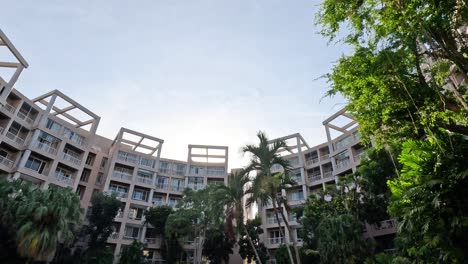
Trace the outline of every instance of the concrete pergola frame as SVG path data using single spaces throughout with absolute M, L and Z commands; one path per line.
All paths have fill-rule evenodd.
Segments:
M 0 68 L 12 68 L 16 70 L 8 81 L 0 75 L 0 104 L 5 106 L 6 99 L 20 75 L 23 70 L 24 69 L 29 67 L 29 65 L 23 57 L 0 28 L 0 47 L 6 47 L 10 52 L 16 59 L 16 62 L 4 61 L 0 61 Z
M 46 108 L 46 112 L 50 113 L 56 116 L 62 116 L 71 121 L 75 123 L 75 127 L 80 128 L 91 124 L 91 128 L 88 131 L 95 135 L 100 119 L 100 117 L 91 111 L 58 90 L 54 90 L 50 92 L 37 97 L 32 100 L 35 103 L 44 105 Z M 86 114 L 91 117 L 91 119 L 83 121 L 80 120 L 68 112 L 75 109 L 78 109 Z M 60 108 L 54 105 L 57 98 L 60 98 L 70 104 L 70 106 Z M 45 100 L 50 97 L 49 101 Z
M 222 163 L 226 165 L 227 165 L 228 159 L 228 147 L 226 146 L 222 146 L 202 145 L 188 145 L 188 161 L 191 163 Z M 210 155 L 209 150 L 223 150 L 224 154 L 221 155 L 217 154 L 211 154 Z M 224 159 L 224 162 L 210 162 L 210 158 L 219 159 Z M 193 153 L 194 152 L 192 151 L 196 149 L 200 150 L 204 150 L 205 154 Z M 203 158 L 207 160 L 204 162 L 196 161 L 192 159 L 195 158 Z
M 348 135 L 352 134 L 355 128 L 355 125 L 357 125 L 357 122 L 352 115 L 348 112 L 346 108 L 342 108 L 341 110 L 334 114 L 330 117 L 323 121 L 323 125 L 325 126 L 327 138 L 329 145 L 331 151 L 334 152 L 334 149 L 331 143 L 333 139 L 332 140 L 330 129 L 334 130 L 341 133 L 341 135 Z M 332 124 L 336 119 L 341 118 L 339 117 L 344 117 L 350 119 L 350 121 L 345 123 L 344 125 L 340 125 L 340 126 Z
M 144 149 L 149 150 L 149 154 L 145 153 L 145 154 L 153 156 L 155 155 L 159 158 L 162 146 L 164 140 L 138 132 L 133 130 L 122 127 L 113 143 L 114 144 L 118 143 L 122 143 L 126 145 L 131 147 L 133 151 L 139 151 L 136 149 L 140 148 Z M 134 136 L 139 137 L 138 141 L 133 141 L 125 138 L 124 136 L 126 133 Z M 146 139 L 155 142 L 154 146 L 150 146 L 142 143 Z
M 267 142 L 271 144 L 277 141 L 282 140 L 286 141 L 292 139 L 296 139 L 296 140 L 295 144 L 287 147 L 288 148 L 283 148 L 278 151 L 281 155 L 285 152 L 289 152 L 285 155 L 290 154 L 290 152 L 295 153 L 297 153 L 310 149 L 309 145 L 307 143 L 303 137 L 299 133 L 295 133 L 290 135 L 274 139 Z M 307 149 L 303 150 L 304 146 Z M 292 151 L 297 149 L 297 152 Z

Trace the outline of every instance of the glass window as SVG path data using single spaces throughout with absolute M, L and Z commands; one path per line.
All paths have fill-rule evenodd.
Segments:
M 50 119 L 47 120 L 46 128 L 47 128 L 52 131 L 58 133 L 60 130 L 62 126 L 54 121 Z
M 46 163 L 45 161 L 32 157 L 31 158 L 30 156 L 25 165 L 25 167 L 30 169 L 39 173 L 42 173 L 44 170 Z

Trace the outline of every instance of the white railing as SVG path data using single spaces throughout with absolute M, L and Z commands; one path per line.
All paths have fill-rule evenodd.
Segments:
M 139 160 L 138 157 L 128 156 L 123 154 L 119 152 L 118 157 L 119 160 L 132 163 L 137 164 L 139 164 Z
M 114 217 L 119 218 L 123 218 L 123 213 L 125 213 L 121 210 L 120 210 L 116 213 L 118 214 Z
M 56 149 L 49 144 L 40 142 L 35 140 L 34 142 L 33 140 L 33 146 L 38 149 L 42 150 L 48 153 L 55 155 L 57 153 L 57 149 Z
M 306 161 L 306 165 L 311 165 L 319 162 L 318 158 L 313 158 L 311 159 L 307 159 Z
M 329 178 L 333 177 L 333 175 L 332 171 L 328 171 L 323 173 L 323 178 Z
M 188 183 L 187 187 L 192 189 L 195 190 L 200 190 L 206 187 L 205 186 L 204 184 L 198 184 Z
M 1 156 L 0 157 L 0 163 L 1 163 L 8 167 L 12 167 L 14 162 L 13 161 L 8 159 L 8 158 Z
M 152 178 L 148 178 L 139 176 L 136 177 L 137 182 L 151 185 L 153 184 L 153 180 Z
M 128 213 L 128 218 L 134 220 L 141 220 L 142 218 L 143 217 L 138 217 L 136 213 L 131 211 Z
M 346 159 L 340 162 L 337 162 L 336 167 L 337 169 L 341 169 L 349 166 L 350 162 L 349 159 Z
M 29 124 L 33 124 L 34 123 L 34 119 L 31 117 L 26 113 L 24 113 L 20 110 L 17 114 L 17 116 L 21 119 L 25 121 Z
M 319 173 L 320 174 L 316 174 L 309 176 L 309 180 L 312 182 L 316 181 L 320 181 L 322 178 L 321 179 L 321 174 Z
M 128 236 L 124 235 L 123 239 L 126 240 L 139 240 L 140 239 L 139 236 L 135 237 Z
M 55 174 L 55 178 L 60 182 L 61 182 L 65 183 L 69 185 L 73 185 L 74 180 L 71 176 L 63 174 L 63 173 L 56 172 Z
M 69 161 L 77 165 L 80 165 L 81 163 L 81 159 L 78 158 L 67 153 L 63 153 L 63 160 Z
M 152 204 L 157 206 L 161 206 L 165 204 L 166 203 L 162 200 L 153 199 L 152 202 Z
M 172 185 L 171 188 L 172 191 L 183 191 L 184 189 L 184 187 L 182 186 L 176 186 Z
M 122 198 L 126 198 L 128 194 L 127 192 L 122 192 L 110 190 L 107 192 L 110 194 L 114 194 L 117 196 L 115 197 Z
M 118 239 L 119 237 L 119 233 L 118 232 L 114 232 L 108 237 L 111 239 Z
M 269 238 L 270 245 L 271 244 L 279 244 L 283 243 L 284 240 L 283 237 L 271 237 L 273 238 Z
M 133 175 L 125 173 L 118 171 L 114 171 L 112 175 L 113 178 L 116 178 L 124 180 L 131 180 L 132 176 Z
M 277 217 L 268 217 L 267 219 L 267 223 L 270 224 L 277 224 L 278 222 L 276 218 Z M 279 217 L 280 222 L 282 222 L 282 217 Z
M 157 183 L 155 184 L 156 188 L 161 189 L 168 189 L 168 183 Z
M 12 133 L 8 131 L 6 134 L 6 137 L 19 144 L 20 145 L 24 145 L 25 141 L 25 140 L 16 135 L 15 135 Z
M 11 113 L 14 113 L 16 109 L 15 107 L 8 103 L 6 103 L 2 108 L 6 110 Z
M 171 173 L 170 172 L 170 168 L 159 168 L 159 172 L 167 174 Z
M 321 155 L 320 158 L 322 160 L 326 160 L 330 158 L 330 155 L 328 154 L 323 154 L 325 155 Z

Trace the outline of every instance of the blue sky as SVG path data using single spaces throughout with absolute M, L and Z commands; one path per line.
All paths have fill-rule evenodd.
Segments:
M 206 0 L 91 1 L 33 1 L 3 1 L 0 26 L 30 64 L 15 86 L 28 97 L 33 97 L 57 88 L 102 117 L 98 133 L 112 139 L 122 126 L 164 139 L 162 157 L 186 160 L 188 144 L 228 145 L 230 149 L 230 168 L 240 166 L 245 161 L 239 151 L 241 145 L 255 142 L 256 131 L 263 130 L 272 138 L 299 132 L 311 146 L 327 140 L 321 121 L 345 105 L 343 98 L 321 99 L 328 87 L 324 80 L 315 80 L 328 71 L 340 55 L 349 52 L 345 46 L 327 44 L 327 40 L 316 33 L 320 30 L 314 25 L 314 16 L 321 1 L 249 0 Z

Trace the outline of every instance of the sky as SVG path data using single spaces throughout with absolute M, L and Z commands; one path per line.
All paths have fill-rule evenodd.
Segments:
M 330 70 L 340 56 L 349 52 L 347 47 L 331 43 L 318 34 L 319 29 L 313 22 L 321 1 L 251 0 L 148 0 L 131 1 L 103 0 L 50 1 L 1 0 L 0 27 L 31 66 L 23 72 L 16 85 L 19 91 L 31 98 L 55 89 L 60 90 L 101 117 L 98 134 L 113 139 L 121 126 L 163 139 L 162 157 L 183 160 L 187 159 L 187 144 L 223 145 L 229 147 L 229 168 L 244 166 L 247 160 L 240 151 L 241 146 L 256 142 L 256 132 L 263 129 L 271 139 L 299 132 L 311 147 L 327 140 L 322 121 L 346 105 L 343 97 L 323 98 L 328 86 L 325 79 L 318 78 Z

